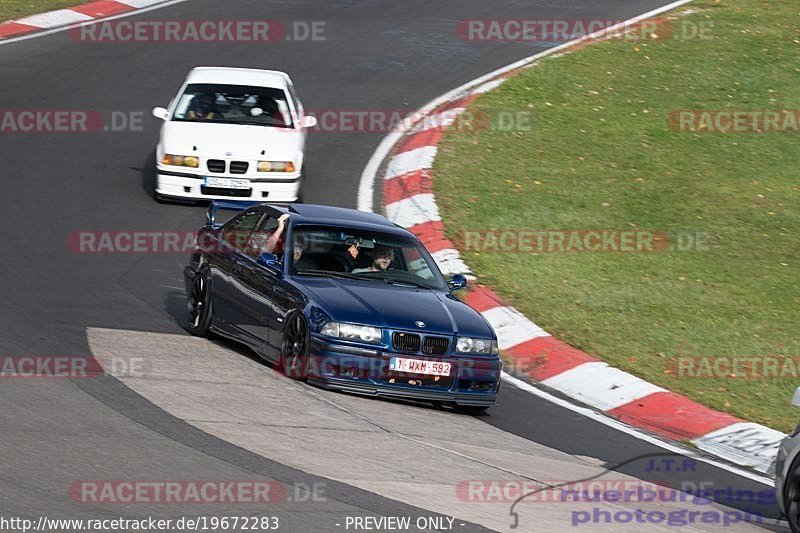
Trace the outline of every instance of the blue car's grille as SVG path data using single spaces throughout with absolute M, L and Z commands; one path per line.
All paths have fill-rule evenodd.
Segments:
M 419 335 L 400 332 L 394 332 L 392 336 L 392 344 L 395 350 L 409 352 L 417 352 L 420 348 L 421 340 Z
M 423 354 L 432 355 L 443 355 L 447 353 L 450 345 L 450 339 L 446 337 L 432 336 L 426 336 L 423 338 L 419 335 L 414 333 L 394 332 L 392 335 L 392 342 L 393 348 L 397 351 L 418 353 L 421 350 Z
M 450 342 L 448 338 L 444 337 L 433 337 L 429 336 L 424 338 L 423 345 L 423 354 L 442 355 L 447 353 Z

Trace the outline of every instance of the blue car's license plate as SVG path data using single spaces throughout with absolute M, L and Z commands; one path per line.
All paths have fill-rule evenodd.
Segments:
M 411 373 L 438 376 L 450 376 L 452 368 L 451 363 L 436 361 L 431 361 L 398 357 L 392 357 L 390 361 L 390 370 L 407 373 Z

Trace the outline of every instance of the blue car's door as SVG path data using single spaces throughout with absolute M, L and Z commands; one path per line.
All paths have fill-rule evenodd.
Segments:
M 247 243 L 264 215 L 264 210 L 257 208 L 252 208 L 244 211 L 229 221 L 222 229 L 219 234 L 219 242 L 206 255 L 211 273 L 212 303 L 215 319 L 221 322 L 224 328 L 233 334 L 238 333 L 231 328 L 237 323 L 238 318 L 243 312 L 243 304 L 238 295 L 238 291 L 235 286 L 237 272 L 241 270 L 244 259 L 243 255 Z
M 232 281 L 232 285 L 238 305 L 234 326 L 255 341 L 254 349 L 273 359 L 277 356 L 280 345 L 278 330 L 280 322 L 281 312 L 276 302 L 275 290 L 282 276 L 280 269 L 259 264 L 258 259 L 262 252 L 272 252 L 278 259 L 282 258 L 284 234 L 278 241 L 274 250 L 267 250 L 263 247 L 276 230 L 278 226 L 277 218 L 280 214 L 266 207 L 266 212 L 252 238 L 238 257 Z

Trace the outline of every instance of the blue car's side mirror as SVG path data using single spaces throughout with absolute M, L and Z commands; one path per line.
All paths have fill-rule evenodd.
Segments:
M 282 263 L 278 259 L 276 255 L 269 253 L 264 252 L 260 254 L 257 260 L 258 264 L 278 271 L 282 271 Z
M 448 281 L 448 285 L 451 291 L 461 290 L 467 286 L 467 281 L 466 277 L 462 274 L 456 274 Z

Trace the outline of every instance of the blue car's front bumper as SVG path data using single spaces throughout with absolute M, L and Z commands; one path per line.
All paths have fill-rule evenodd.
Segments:
M 499 388 L 502 365 L 500 358 L 459 355 L 429 356 L 389 352 L 381 348 L 369 349 L 331 342 L 327 339 L 313 336 L 310 356 L 309 381 L 326 388 L 366 395 L 452 403 L 463 406 L 486 407 L 495 403 Z M 425 376 L 390 371 L 390 360 L 394 356 L 434 360 L 453 364 L 451 375 L 446 377 Z

